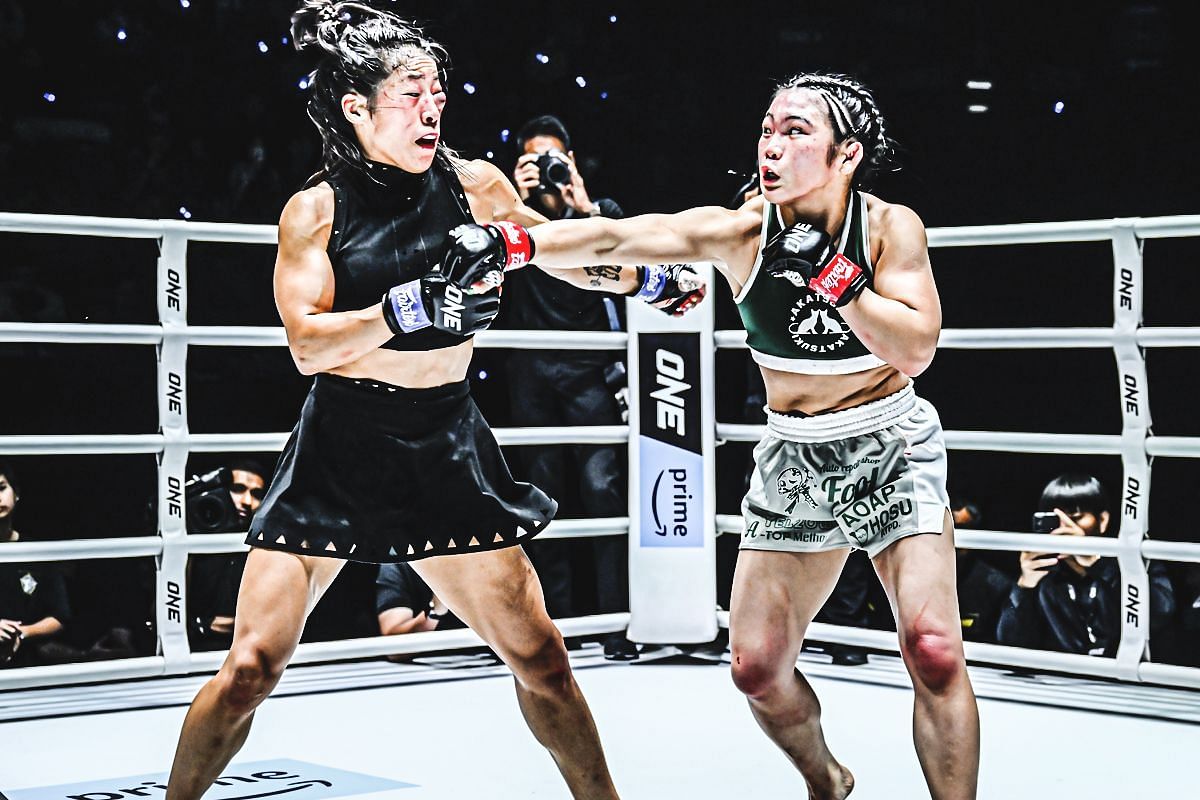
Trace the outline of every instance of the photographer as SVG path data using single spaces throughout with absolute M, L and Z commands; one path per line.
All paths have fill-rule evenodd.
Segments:
M 956 547 L 956 579 L 963 641 L 994 643 L 999 616 L 1007 600 L 1012 582 L 1010 576 L 984 559 L 978 550 Z M 982 521 L 982 513 L 978 505 L 971 500 L 951 495 L 950 507 L 956 530 L 978 528 Z
M 618 425 L 623 421 L 616 397 L 624 383 L 624 366 L 614 362 L 612 355 L 601 351 L 517 350 L 510 355 L 508 364 L 512 422 L 518 426 Z M 512 177 L 523 201 L 552 220 L 598 216 L 619 218 L 625 215 L 612 199 L 591 199 L 579 170 L 564 123 L 552 116 L 541 116 L 526 122 L 515 139 L 520 154 Z M 614 446 L 525 447 L 520 454 L 527 473 L 523 476 L 568 507 L 574 488 L 585 517 L 625 516 L 625 462 Z M 623 310 L 625 300 L 572 286 L 537 269 L 524 269 L 507 278 L 502 318 L 506 328 L 534 330 L 603 331 L 620 329 L 617 312 Z M 552 617 L 572 616 L 571 543 L 565 540 L 537 540 L 526 546 L 543 584 L 548 609 Z M 626 541 L 618 537 L 591 538 L 599 612 L 613 612 L 627 609 Z M 637 658 L 636 648 L 619 633 L 605 641 L 605 654 L 611 658 Z M 596 281 L 612 267 L 588 267 Z M 574 470 L 569 469 L 568 453 L 573 454 Z
M 1110 657 L 1115 655 L 1120 639 L 1121 583 L 1117 559 L 1047 552 L 1022 552 L 1020 556 L 1021 574 L 1002 609 L 997 630 L 998 644 Z M 1109 500 L 1099 480 L 1084 474 L 1065 474 L 1053 480 L 1044 488 L 1034 520 L 1034 531 L 1064 536 L 1103 536 L 1108 532 L 1111 520 Z M 1174 594 L 1163 563 L 1151 562 L 1148 568 L 1150 587 L 1150 625 L 1152 634 L 1166 625 L 1174 611 Z
M 53 565 L 42 562 L 31 564 L 0 562 L 0 668 L 38 665 L 55 659 L 42 657 L 41 648 L 63 631 L 63 623 L 70 615 L 65 584 L 61 575 Z M 20 534 L 13 526 L 13 516 L 20 495 L 13 468 L 0 461 L 0 544 L 20 541 Z
M 257 461 L 245 459 L 189 480 L 186 487 L 188 531 L 193 534 L 242 532 L 248 530 L 251 518 L 260 505 L 265 491 L 265 470 Z M 237 594 L 246 557 L 244 553 L 193 556 L 190 561 L 189 589 L 188 593 L 193 649 L 226 649 L 232 641 Z

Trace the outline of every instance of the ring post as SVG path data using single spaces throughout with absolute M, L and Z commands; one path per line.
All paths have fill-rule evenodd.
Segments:
M 631 620 L 627 635 L 635 642 L 667 644 L 704 643 L 717 636 L 715 553 L 715 423 L 712 265 L 698 263 L 695 267 L 710 285 L 709 296 L 682 318 L 674 318 L 637 300 L 628 302 L 630 407 L 630 520 L 629 575 Z
M 1141 547 L 1147 534 L 1151 473 L 1146 444 L 1151 425 L 1146 364 L 1143 353 L 1137 342 L 1137 334 L 1143 320 L 1143 270 L 1142 245 L 1135 232 L 1135 220 L 1115 220 L 1112 242 L 1114 263 L 1114 351 L 1118 368 L 1122 424 L 1121 443 L 1123 478 L 1119 499 L 1120 522 L 1118 563 L 1121 577 L 1121 638 L 1116 657 L 1122 679 L 1138 680 L 1140 664 L 1149 647 L 1150 596 L 1148 576 Z
M 184 486 L 188 449 L 188 433 L 186 387 L 187 325 L 186 234 L 168 230 L 160 241 L 160 255 L 158 261 L 158 310 L 164 338 L 158 349 L 158 392 L 159 422 L 164 444 L 158 467 L 158 525 L 163 547 L 158 566 L 156 588 L 156 623 L 166 674 L 184 674 L 189 671 L 190 651 L 187 635 L 186 569 L 188 557 L 186 537 Z

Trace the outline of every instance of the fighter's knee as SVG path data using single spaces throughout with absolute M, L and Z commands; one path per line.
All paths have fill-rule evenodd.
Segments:
M 247 713 L 257 707 L 273 689 L 281 677 L 285 664 L 283 660 L 276 657 L 261 645 L 246 643 L 234 647 L 222 671 L 218 685 L 219 698 L 229 709 L 241 713 Z
M 750 699 L 755 700 L 766 698 L 781 687 L 783 682 L 788 676 L 788 670 L 781 668 L 777 658 L 762 650 L 733 648 L 731 660 L 731 676 L 735 687 Z
M 572 681 L 568 654 L 561 636 L 556 629 L 540 635 L 536 641 L 514 653 L 508 660 L 516 678 L 524 688 L 536 694 L 551 695 L 560 695 L 569 691 Z
M 906 632 L 904 654 L 916 678 L 924 688 L 934 692 L 944 691 L 966 670 L 960 638 L 940 629 L 923 626 Z

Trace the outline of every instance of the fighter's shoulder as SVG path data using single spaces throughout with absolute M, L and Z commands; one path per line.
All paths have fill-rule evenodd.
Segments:
M 464 159 L 454 159 L 452 163 L 464 190 L 469 194 L 476 194 L 482 196 L 487 196 L 498 193 L 508 194 L 514 191 L 508 178 L 497 166 L 488 161 L 481 159 L 468 160 Z
M 315 237 L 323 231 L 328 235 L 328 231 L 332 226 L 335 209 L 335 194 L 329 183 L 323 181 L 315 185 L 297 192 L 288 200 L 282 212 L 279 224 L 281 237 L 286 236 Z
M 908 239 L 916 235 L 924 241 L 925 235 L 925 226 L 919 215 L 911 208 L 901 204 L 887 202 L 876 196 L 864 192 L 863 195 L 867 203 L 868 218 L 873 238 L 878 235 L 882 241 L 889 242 L 896 238 Z

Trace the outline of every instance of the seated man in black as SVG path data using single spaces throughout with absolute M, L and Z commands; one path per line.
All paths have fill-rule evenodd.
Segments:
M 0 668 L 38 665 L 59 659 L 42 657 L 41 649 L 61 632 L 70 614 L 65 585 L 61 574 L 51 563 L 34 563 L 0 562 Z M 0 548 L 4 543 L 20 541 L 20 534 L 14 527 L 13 518 L 19 495 L 15 473 L 10 465 L 0 461 Z
M 438 630 L 462 629 L 465 625 L 440 601 L 407 563 L 381 564 L 376 582 L 376 607 L 381 635 L 389 635 Z
M 998 644 L 1110 657 L 1115 655 L 1121 637 L 1121 586 L 1119 569 L 1115 558 L 1047 552 L 1022 552 L 1020 556 L 1021 572 L 1001 613 L 997 634 Z M 1103 536 L 1108 532 L 1111 520 L 1109 500 L 1098 478 L 1081 474 L 1065 474 L 1046 485 L 1038 507 L 1041 513 L 1054 513 L 1058 525 L 1049 533 L 1067 536 Z M 1160 562 L 1149 562 L 1150 601 L 1149 606 L 1151 635 L 1163 628 L 1174 614 L 1174 594 L 1164 565 Z
M 957 547 L 956 552 L 956 580 L 963 639 L 967 641 L 994 643 L 999 616 L 1012 585 L 1012 579 L 1000 569 L 982 558 L 979 550 Z M 956 530 L 981 527 L 982 514 L 978 506 L 970 500 L 951 496 L 950 505 Z
M 613 355 L 602 351 L 519 350 L 512 352 L 508 362 L 512 423 L 517 426 L 618 425 L 622 423 L 620 408 L 605 373 L 612 374 Z M 579 172 L 567 130 L 561 121 L 549 115 L 532 119 L 521 128 L 515 141 L 520 155 L 512 178 L 524 203 L 552 220 L 595 217 L 622 218 L 622 210 L 611 198 L 592 199 Z M 522 447 L 523 479 L 531 481 L 568 508 L 576 495 L 583 517 L 625 516 L 625 463 L 617 446 Z M 506 281 L 501 317 L 503 327 L 527 330 L 604 331 L 619 329 L 618 312 L 626 300 L 578 288 L 535 268 L 514 272 Z M 563 539 L 538 539 L 526 547 L 541 580 L 548 610 L 553 618 L 574 616 L 571 553 L 579 546 Z M 593 537 L 589 542 L 597 591 L 596 612 L 605 613 L 627 610 L 627 543 L 622 537 Z M 611 658 L 637 658 L 637 649 L 620 633 L 605 640 L 605 654 Z M 612 267 L 587 267 L 596 284 Z

